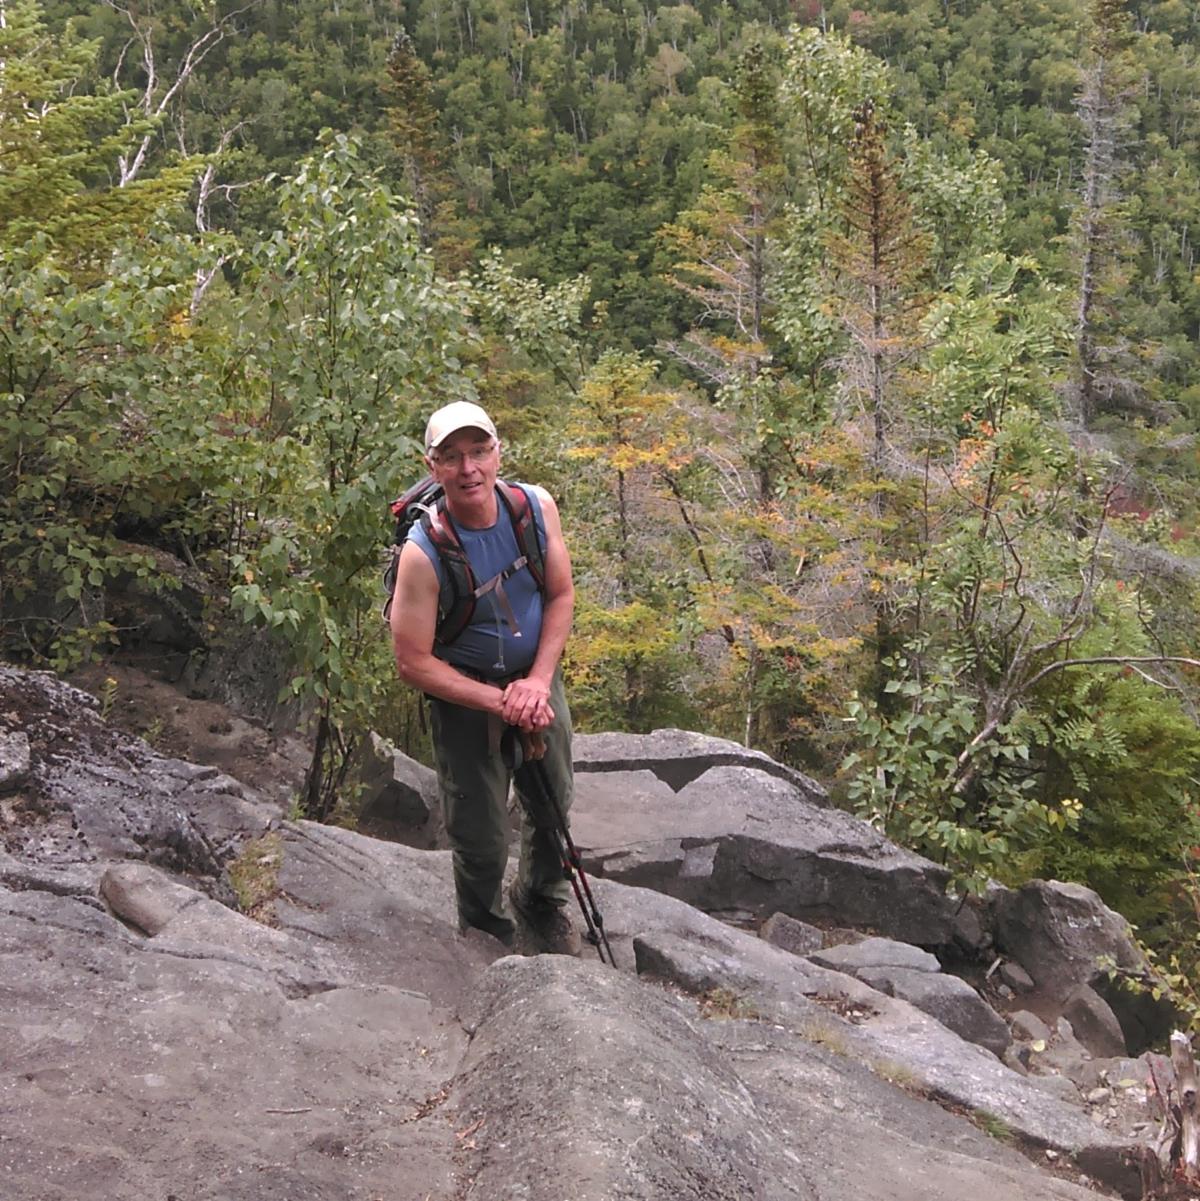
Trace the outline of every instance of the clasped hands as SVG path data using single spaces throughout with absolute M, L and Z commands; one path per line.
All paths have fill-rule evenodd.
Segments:
M 529 678 L 520 678 L 509 683 L 502 693 L 501 715 L 505 723 L 526 732 L 539 731 L 548 727 L 554 720 L 555 714 L 549 702 L 550 685 Z

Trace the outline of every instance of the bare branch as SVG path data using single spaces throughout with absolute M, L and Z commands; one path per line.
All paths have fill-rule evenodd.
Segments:
M 125 51 L 134 40 L 140 43 L 146 77 L 140 105 L 147 117 L 158 118 L 165 112 L 205 58 L 233 30 L 237 18 L 256 6 L 262 0 L 255 0 L 225 15 L 189 46 L 177 70 L 174 80 L 161 95 L 157 95 L 159 82 L 151 30 L 140 22 L 135 13 L 112 0 L 103 0 L 107 6 L 125 17 L 135 35 L 122 51 L 118 64 L 118 72 L 123 63 Z M 118 156 L 119 186 L 125 186 L 136 178 L 144 166 L 153 138 L 152 133 L 147 133 L 132 156 Z M 119 80 L 115 74 L 113 79 L 119 84 Z
M 1173 664 L 1195 667 L 1200 667 L 1200 660 L 1183 656 L 1098 656 L 1059 660 L 1044 667 L 1023 684 L 1021 691 L 1026 692 L 1044 678 L 1058 671 L 1080 666 L 1105 665 L 1128 666 L 1135 669 L 1140 664 L 1158 665 Z
M 1006 718 L 1014 702 L 1027 693 L 1040 681 L 1057 672 L 1076 667 L 1112 665 L 1130 668 L 1153 684 L 1160 684 L 1146 673 L 1139 671 L 1139 665 L 1156 665 L 1175 664 L 1200 668 L 1200 660 L 1187 656 L 1095 656 L 1058 660 L 1046 666 L 1011 690 L 997 696 L 988 706 L 990 712 L 987 720 L 957 758 L 955 772 L 957 778 L 954 788 L 955 795 L 962 795 L 978 773 L 967 769 L 976 751 L 992 736 Z M 1064 636 L 1059 642 L 1068 640 Z

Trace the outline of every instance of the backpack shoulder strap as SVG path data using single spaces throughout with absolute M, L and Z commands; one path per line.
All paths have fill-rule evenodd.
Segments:
M 544 591 L 545 583 L 545 554 L 533 514 L 532 502 L 525 487 L 497 479 L 497 489 L 512 522 L 519 550 L 523 554 L 539 590 Z
M 444 578 L 439 592 L 438 619 L 435 637 L 437 642 L 446 645 L 457 639 L 471 622 L 476 604 L 476 580 L 469 561 L 442 496 L 421 519 L 422 528 L 438 555 L 444 570 Z
M 411 527 L 427 515 L 430 509 L 443 494 L 443 489 L 428 474 L 391 502 L 389 508 L 394 521 L 392 544 L 383 575 L 384 602 L 382 608 L 383 621 L 388 621 L 398 572 L 399 557 Z

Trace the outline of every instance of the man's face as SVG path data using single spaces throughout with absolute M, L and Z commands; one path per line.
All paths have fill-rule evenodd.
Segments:
M 451 503 L 474 505 L 482 503 L 492 495 L 499 470 L 499 443 L 483 430 L 468 428 L 453 433 L 427 456 L 427 462 L 434 477 L 443 487 Z

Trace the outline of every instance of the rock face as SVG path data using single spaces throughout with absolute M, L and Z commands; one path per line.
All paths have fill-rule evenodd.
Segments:
M 648 771 L 676 792 L 714 768 L 725 766 L 747 767 L 784 780 L 795 788 L 812 804 L 828 806 L 828 794 L 818 782 L 800 772 L 774 761 L 764 754 L 728 740 L 676 729 L 661 729 L 645 735 L 610 733 L 576 736 L 574 744 L 576 772 L 611 772 Z
M 1060 1005 L 1080 986 L 1090 986 L 1100 1004 L 1111 1010 L 1120 1028 L 1120 1038 L 1135 1054 L 1166 1038 L 1178 1018 L 1170 1005 L 1151 997 L 1147 991 L 1132 991 L 1110 979 L 1110 969 L 1135 978 L 1146 978 L 1150 971 L 1123 918 L 1106 907 L 1094 891 L 1078 884 L 1035 880 L 1014 891 L 1002 890 L 992 900 L 992 919 L 997 947 L 1013 956 L 1052 1003 Z M 1116 1054 L 1110 1035 L 1102 1053 Z
M 1133 1198 L 1139 1191 L 1133 1126 L 1144 1061 L 1077 1059 L 1093 1108 L 1060 1076 L 1061 1094 L 955 1031 L 954 990 L 980 994 L 945 971 L 929 949 L 956 945 L 956 907 L 936 902 L 937 870 L 808 798 L 788 773 L 725 759 L 699 771 L 686 737 L 671 732 L 647 743 L 659 759 L 688 760 L 673 789 L 621 744 L 614 768 L 580 771 L 576 831 L 587 835 L 594 890 L 617 961 L 511 956 L 485 934 L 457 934 L 449 852 L 293 821 L 224 775 L 163 757 L 106 727 L 89 699 L 46 676 L 0 669 L 0 738 L 21 726 L 30 763 L 0 804 L 0 1143 L 5 1201 L 130 1201 L 173 1196 L 196 1201 L 562 1201 L 747 1201 L 1081 1201 L 1085 1177 Z M 905 946 L 875 938 L 802 956 L 701 911 L 696 901 L 786 930 L 792 908 L 839 925 L 880 928 L 906 880 L 917 896 L 892 923 L 919 935 Z M 236 854 L 238 871 L 262 870 L 270 925 L 236 911 L 228 869 Z M 1132 1107 L 1124 1128 L 1099 1124 L 1119 1094 Z M 617 878 L 638 857 L 653 890 Z M 637 805 L 662 791 L 683 801 L 643 814 Z M 940 1017 L 922 987 L 949 989 Z M 637 789 L 626 800 L 594 790 L 624 783 Z M 854 873 L 879 909 L 853 896 Z M 1058 1176 L 1045 1174 L 1046 1148 L 1057 1156 Z
M 892 844 L 854 816 L 815 804 L 796 783 L 756 766 L 718 764 L 676 789 L 661 780 L 650 765 L 632 770 L 582 771 L 577 774 L 573 833 L 590 870 L 605 877 L 666 892 L 705 910 L 762 921 L 776 911 L 801 920 L 874 928 L 891 937 L 924 945 L 975 944 L 980 935 L 945 892 L 946 870 Z M 618 763 L 632 762 L 626 749 Z
M 880 992 L 909 1002 L 967 1041 L 984 1047 L 1001 1058 L 1013 1040 L 1008 1025 L 974 989 L 958 978 L 942 974 L 938 959 L 919 948 L 885 939 L 869 938 L 857 943 L 838 946 L 810 955 L 811 960 L 818 965 L 847 973 Z
M 372 732 L 365 741 L 357 757 L 354 773 L 361 791 L 356 804 L 356 813 L 362 826 L 380 831 L 408 844 L 430 848 L 447 846 L 441 820 L 436 773 L 396 750 L 389 742 Z
M 774 913 L 761 928 L 760 934 L 765 940 L 783 949 L 799 955 L 806 955 L 821 948 L 824 940 L 820 929 L 780 913 Z
M 1055 997 L 1064 997 L 1077 985 L 1090 983 L 1101 971 L 1100 959 L 1105 956 L 1112 958 L 1116 967 L 1137 972 L 1146 966 L 1129 933 L 1127 923 L 1103 904 L 1095 892 L 1081 885 L 1052 881 L 1033 881 L 1017 890 L 1003 892 L 992 905 L 997 947 L 1011 954 L 1030 975 L 1037 986 Z

